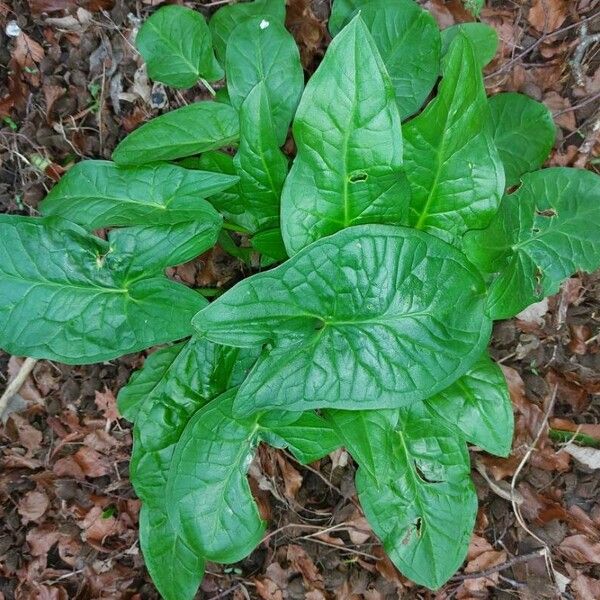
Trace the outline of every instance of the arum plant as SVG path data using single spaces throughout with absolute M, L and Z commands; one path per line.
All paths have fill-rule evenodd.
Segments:
M 497 38 L 486 25 L 475 23 L 439 30 L 432 16 L 411 0 L 335 0 L 329 26 L 333 39 L 320 65 L 306 85 L 296 44 L 284 26 L 285 0 L 258 0 L 219 8 L 207 25 L 201 13 L 177 6 L 161 7 L 143 25 L 137 42 L 152 78 L 177 88 L 226 82 L 215 96 L 156 117 L 125 138 L 114 151 L 113 162 L 87 159 L 71 168 L 40 205 L 41 217 L 0 216 L 0 345 L 10 353 L 76 364 L 93 363 L 158 346 L 118 395 L 121 414 L 135 424 L 131 479 L 141 501 L 140 540 L 147 567 L 165 600 L 193 599 L 208 561 L 236 563 L 260 544 L 266 528 L 247 482 L 247 470 L 259 442 L 288 450 L 307 464 L 344 445 L 357 462 L 356 490 L 368 521 L 397 569 L 416 582 L 436 590 L 456 572 L 465 557 L 478 508 L 470 475 L 468 443 L 499 456 L 509 455 L 513 430 L 512 411 L 504 377 L 487 352 L 493 320 L 508 318 L 557 289 L 572 272 L 600 267 L 600 180 L 591 172 L 566 168 L 542 168 L 556 136 L 551 116 L 543 105 L 518 93 L 486 97 L 481 70 L 494 56 Z M 218 243 L 236 254 L 232 230 L 244 236 L 261 259 L 255 271 L 209 304 L 202 293 L 165 277 L 165 268 L 192 260 Z M 283 151 L 291 123 L 296 156 Z M 93 233 L 101 227 L 109 232 L 106 241 Z

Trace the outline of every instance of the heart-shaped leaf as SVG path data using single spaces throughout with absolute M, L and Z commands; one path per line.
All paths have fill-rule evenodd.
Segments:
M 221 7 L 212 17 L 208 25 L 213 35 L 213 43 L 216 55 L 221 64 L 225 66 L 226 56 L 226 51 L 232 32 L 242 23 L 246 20 L 257 17 L 276 22 L 283 25 L 286 14 L 286 0 L 257 0 L 250 2 L 241 2 Z
M 503 168 L 488 129 L 484 126 L 489 117 L 489 109 L 479 66 L 471 42 L 462 34 L 458 34 L 453 41 L 445 62 L 444 74 L 437 96 L 419 115 L 404 126 L 406 173 L 411 184 L 412 194 L 410 210 L 410 224 L 418 229 L 422 229 L 457 245 L 460 241 L 460 236 L 469 229 L 483 228 L 487 225 L 496 211 L 504 188 Z
M 458 34 L 462 34 L 470 40 L 479 66 L 482 70 L 494 58 L 498 48 L 498 34 L 494 28 L 484 23 L 474 22 L 462 23 L 448 27 L 441 32 L 442 48 L 442 54 L 446 55 L 450 48 L 452 42 Z
M 162 7 L 147 19 L 138 32 L 135 42 L 146 63 L 149 77 L 176 88 L 190 88 L 201 78 L 211 81 L 221 79 L 224 74 L 214 56 L 212 46 L 212 36 L 203 16 L 197 11 L 179 5 L 171 5 Z
M 484 312 L 485 297 L 484 284 L 477 272 L 461 253 L 435 237 L 410 229 L 379 225 L 350 227 L 314 243 L 276 269 L 245 279 L 197 315 L 193 322 L 200 334 L 215 342 L 243 347 L 271 343 L 274 349 L 267 349 L 240 389 L 236 406 L 237 414 L 249 414 L 263 409 L 280 407 L 297 411 L 323 407 L 360 409 L 398 406 L 422 399 L 446 387 L 466 371 L 481 354 L 489 336 L 490 323 Z
M 600 236 L 600 177 L 589 171 L 565 168 L 551 168 L 524 175 L 519 189 L 503 198 L 498 214 L 486 229 L 467 233 L 464 239 L 465 249 L 469 257 L 483 272 L 494 274 L 489 287 L 489 312 L 493 319 L 509 318 L 544 297 L 557 292 L 562 281 L 578 270 L 592 271 L 600 267 L 600 253 L 598 243 Z
M 185 169 L 175 165 L 163 164 L 151 166 L 124 168 L 107 161 L 86 160 L 78 163 L 69 170 L 52 189 L 39 206 L 43 216 L 59 216 L 92 230 L 107 226 L 150 225 L 161 225 L 189 221 L 212 222 L 219 223 L 219 217 L 205 198 L 223 191 L 235 185 L 239 177 L 226 174 Z
M 494 142 L 497 147 L 504 167 L 507 187 L 516 185 L 522 175 L 540 168 L 548 157 L 554 144 L 556 133 L 556 127 L 551 113 L 545 105 L 522 94 L 514 93 L 501 93 L 489 99 L 491 126 L 494 138 Z
M 76 225 L 55 217 L 36 219 L 0 214 L 0 294 L 4 300 L 0 309 L 0 329 L 4 348 L 12 354 L 51 359 L 71 364 L 85 364 L 108 360 L 158 344 L 189 336 L 191 316 L 207 303 L 201 295 L 182 285 L 171 281 L 157 271 L 129 274 L 130 262 L 112 251 L 109 244 L 91 235 Z
M 501 456 L 507 456 L 510 451 L 514 426 L 512 407 L 506 382 L 502 371 L 485 353 L 465 374 L 448 387 L 426 401 L 429 408 L 447 421 L 446 426 L 457 428 L 464 436 L 466 440 L 480 447 L 487 452 Z
M 304 77 L 298 48 L 292 36 L 281 23 L 262 16 L 247 20 L 236 27 L 227 47 L 226 70 L 228 91 L 232 106 L 239 110 L 253 89 L 259 84 L 263 84 L 267 101 L 269 105 L 273 130 L 279 147 L 284 144 L 288 129 L 299 102 L 304 85 Z
M 402 169 L 402 142 L 399 116 L 393 88 L 373 39 L 360 17 L 356 17 L 332 42 L 321 64 L 307 85 L 295 118 L 293 131 L 298 153 L 284 187 L 282 198 L 282 234 L 289 256 L 296 253 L 310 242 L 349 226 L 365 223 L 384 223 L 403 224 L 408 206 L 408 187 Z
M 441 43 L 439 29 L 433 17 L 412 0 L 397 0 L 393 2 L 386 0 L 371 0 L 360 7 L 360 15 L 371 33 L 392 81 L 401 118 L 407 118 L 419 109 L 431 91 L 439 76 Z

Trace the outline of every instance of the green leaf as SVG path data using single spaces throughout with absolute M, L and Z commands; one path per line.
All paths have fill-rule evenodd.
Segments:
M 72 167 L 51 190 L 39 207 L 44 216 L 59 216 L 92 230 L 107 226 L 148 225 L 161 225 L 189 221 L 219 221 L 218 215 L 204 198 L 223 191 L 235 185 L 239 178 L 228 174 L 188 170 L 175 165 L 163 164 L 151 166 L 124 168 L 107 161 L 85 160 Z
M 149 77 L 170 86 L 178 88 L 189 88 L 202 78 L 211 81 L 223 78 L 223 73 L 214 56 L 212 48 L 212 37 L 204 17 L 198 12 L 182 6 L 171 5 L 162 7 L 147 19 L 140 29 L 135 41 L 138 50 L 146 62 Z
M 400 410 L 397 424 L 377 416 L 365 416 L 363 422 L 367 430 L 359 430 L 358 438 L 354 438 L 350 423 L 345 426 L 348 450 L 359 462 L 360 467 L 356 475 L 356 487 L 366 518 L 376 534 L 380 538 L 389 557 L 402 573 L 415 582 L 436 590 L 453 575 L 465 558 L 470 540 L 477 510 L 477 498 L 470 476 L 469 456 L 463 439 L 423 410 L 422 404 L 417 403 L 410 407 Z M 341 413 L 332 413 L 332 418 L 336 421 Z M 361 462 L 363 456 L 367 457 L 366 465 Z M 375 466 L 369 463 L 370 458 L 375 459 Z
M 280 147 L 285 142 L 289 126 L 298 105 L 304 85 L 304 76 L 298 48 L 292 36 L 279 22 L 261 16 L 243 22 L 235 28 L 227 47 L 226 70 L 228 91 L 232 106 L 239 110 L 253 89 L 259 84 L 263 83 L 270 110 L 275 136 Z
M 442 54 L 446 55 L 450 48 L 452 42 L 458 34 L 462 34 L 471 41 L 479 67 L 482 69 L 495 58 L 498 47 L 498 34 L 494 28 L 484 23 L 474 22 L 469 23 L 462 23 L 448 27 L 441 32 L 442 48 Z
M 155 272 L 129 277 L 127 261 L 107 260 L 110 249 L 109 244 L 90 235 L 78 226 L 54 217 L 39 219 L 0 215 L 0 296 L 4 299 L 0 311 L 0 345 L 12 354 L 56 360 L 70 364 L 86 364 L 108 360 L 152 346 L 185 337 L 190 334 L 190 317 L 207 303 L 199 294 Z
M 161 272 L 168 267 L 182 264 L 191 260 L 213 247 L 217 241 L 218 236 L 221 229 L 222 221 L 217 213 L 217 219 L 212 221 L 143 226 L 112 230 L 109 234 L 109 240 L 111 251 L 107 258 L 115 268 L 119 268 L 130 277 L 147 272 Z
M 568 168 L 551 168 L 524 175 L 517 191 L 503 198 L 498 213 L 486 229 L 467 233 L 464 239 L 465 250 L 471 261 L 484 272 L 495 274 L 489 286 L 488 311 L 492 318 L 501 319 L 513 316 L 529 305 L 557 292 L 562 281 L 578 270 L 592 271 L 600 267 L 600 253 L 597 246 L 600 235 L 600 177 L 588 171 Z
M 169 476 L 167 496 L 171 521 L 179 524 L 182 537 L 193 550 L 210 560 L 227 563 L 234 563 L 248 555 L 261 540 L 266 528 L 253 499 L 246 475 L 258 437 L 259 427 L 255 419 L 235 419 L 232 414 L 232 407 L 236 389 L 222 395 L 198 411 L 186 426 L 175 451 Z
M 210 29 L 213 35 L 213 42 L 216 55 L 222 65 L 225 65 L 226 55 L 226 50 L 231 34 L 238 25 L 248 19 L 254 17 L 261 17 L 268 20 L 271 19 L 280 24 L 284 23 L 286 13 L 285 0 L 256 0 L 253 2 L 243 2 L 221 7 L 212 17 L 209 24 Z
M 165 488 L 175 446 L 191 416 L 199 409 L 228 389 L 241 383 L 258 356 L 258 352 L 221 346 L 193 338 L 185 344 L 157 359 L 148 358 L 138 376 L 132 378 L 119 396 L 119 403 L 131 403 L 134 396 L 144 393 L 144 398 L 137 401 L 137 412 L 134 433 L 135 440 L 130 472 L 137 495 L 145 502 L 159 507 L 164 506 Z M 124 392 L 125 399 L 120 398 Z
M 181 342 L 155 351 L 145 359 L 144 368 L 138 370 L 133 373 L 129 381 L 119 392 L 117 398 L 119 411 L 123 417 L 132 422 L 136 419 L 139 411 L 147 396 L 151 395 L 158 386 L 162 385 L 164 377 L 168 374 L 174 361 L 179 355 L 186 343 Z
M 326 416 L 345 447 L 349 450 L 355 460 L 372 478 L 384 481 L 390 477 L 394 466 L 389 459 L 389 451 L 393 444 L 392 437 L 398 424 L 399 416 L 399 410 L 362 410 L 354 411 L 335 410 L 326 412 Z
M 234 159 L 234 166 L 240 178 L 238 187 L 243 208 L 246 215 L 244 222 L 249 225 L 248 229 L 253 232 L 278 226 L 279 220 L 281 191 L 288 172 L 288 160 L 280 150 L 275 134 L 269 101 L 264 84 L 257 84 L 250 93 L 240 109 L 240 147 Z
M 556 129 L 551 112 L 545 105 L 521 94 L 515 93 L 501 93 L 489 99 L 491 122 L 494 140 L 504 167 L 506 178 L 506 186 L 511 187 L 518 183 L 522 175 L 540 168 L 548 157 L 555 141 Z
M 230 105 L 218 102 L 202 101 L 180 108 L 155 118 L 135 130 L 119 143 L 112 156 L 113 160 L 120 165 L 140 165 L 185 157 L 230 145 L 238 140 L 239 132 L 239 120 L 237 112 Z
M 402 141 L 399 116 L 393 88 L 374 42 L 360 17 L 356 17 L 332 42 L 321 64 L 307 85 L 295 118 L 293 130 L 298 153 L 283 190 L 281 219 L 283 237 L 289 256 L 293 255 L 311 242 L 349 226 L 367 223 L 385 223 L 402 224 L 406 219 L 409 198 L 406 178 L 402 171 Z
M 350 20 L 352 16 L 357 10 L 360 7 L 364 6 L 368 0 L 333 0 L 331 13 L 328 24 L 328 28 L 332 36 L 336 36 Z
M 262 254 L 262 258 L 269 264 L 286 260 L 288 257 L 282 237 L 280 228 L 274 228 L 260 232 L 253 236 L 251 241 L 254 248 Z
M 412 188 L 410 223 L 413 227 L 427 231 L 449 242 L 457 244 L 461 235 L 469 229 L 486 227 L 496 211 L 504 188 L 503 169 L 486 124 L 489 118 L 489 111 L 481 73 L 471 44 L 464 35 L 457 35 L 451 46 L 445 65 L 444 77 L 439 87 L 438 95 L 419 115 L 404 126 L 406 172 Z
M 485 288 L 480 276 L 461 253 L 434 237 L 409 229 L 378 225 L 350 227 L 314 243 L 279 267 L 243 280 L 194 317 L 194 326 L 206 338 L 219 343 L 243 347 L 271 343 L 274 349 L 265 352 L 239 390 L 236 412 L 244 415 L 259 410 L 278 407 L 298 411 L 314 408 L 380 408 L 398 406 L 422 399 L 446 387 L 466 371 L 483 351 L 490 332 L 490 322 L 484 314 Z
M 261 430 L 261 438 L 271 445 L 277 447 L 288 448 L 298 460 L 304 464 L 309 464 L 324 457 L 341 446 L 341 440 L 328 422 L 313 411 L 303 412 L 297 420 L 289 424 L 271 425 Z
M 447 426 L 457 428 L 468 441 L 495 455 L 506 456 L 510 453 L 514 426 L 512 407 L 505 378 L 500 368 L 485 353 L 471 368 L 468 372 L 448 387 L 426 401 L 427 406 L 445 420 Z
M 441 44 L 438 26 L 430 13 L 422 9 L 412 0 L 397 0 L 393 2 L 385 0 L 367 2 L 361 7 L 360 15 L 371 33 L 392 81 L 401 118 L 405 118 L 416 112 L 427 98 L 438 78 L 440 66 L 440 50 Z
M 139 530 L 140 544 L 146 566 L 157 589 L 165 600 L 193 600 L 204 574 L 204 560 L 187 546 L 179 536 L 169 521 L 165 511 L 142 505 L 139 518 Z

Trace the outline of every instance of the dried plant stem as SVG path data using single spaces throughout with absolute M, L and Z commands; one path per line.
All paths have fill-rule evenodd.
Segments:
M 590 45 L 600 42 L 600 32 L 592 35 L 588 35 L 588 26 L 587 22 L 582 23 L 579 33 L 580 40 L 576 48 L 573 58 L 570 62 L 575 80 L 576 84 L 579 86 L 584 86 L 584 76 L 582 63 L 585 53 Z
M 10 400 L 20 389 L 33 369 L 38 359 L 26 358 L 15 377 L 9 382 L 4 392 L 0 398 L 0 420 L 1 420 L 5 412 L 7 406 Z

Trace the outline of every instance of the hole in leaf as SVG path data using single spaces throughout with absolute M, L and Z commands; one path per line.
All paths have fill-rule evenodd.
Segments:
M 540 229 L 536 227 L 533 227 L 532 229 L 532 233 L 535 234 L 539 233 L 540 231 Z
M 349 179 L 350 183 L 354 183 L 363 182 L 367 180 L 369 175 L 365 172 L 360 171 L 362 172 L 357 172 L 350 175 Z
M 549 217 L 549 218 L 554 217 L 558 214 L 555 209 L 549 208 L 551 209 L 539 210 L 536 209 L 536 213 L 538 216 Z
M 422 536 L 423 521 L 421 517 L 417 517 L 413 523 L 408 527 L 404 536 L 401 541 L 401 545 L 408 545 L 414 533 L 418 537 Z

